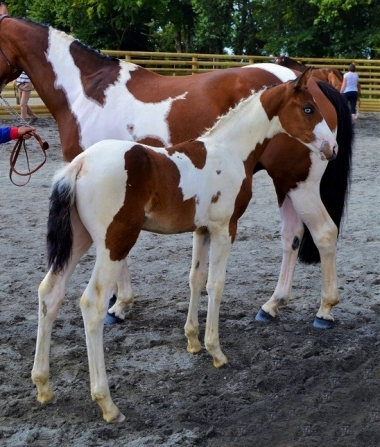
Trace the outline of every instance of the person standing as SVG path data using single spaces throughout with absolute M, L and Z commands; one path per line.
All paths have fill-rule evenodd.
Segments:
M 352 117 L 352 122 L 354 122 L 357 116 L 356 107 L 358 99 L 359 83 L 359 77 L 356 71 L 356 67 L 354 63 L 351 63 L 348 68 L 348 72 L 344 74 L 343 81 L 341 88 L 341 92 L 346 99 L 349 105 Z
M 16 85 L 18 89 L 20 106 L 21 112 L 21 118 L 25 121 L 28 116 L 32 117 L 29 124 L 34 124 L 38 118 L 36 114 L 33 111 L 28 104 L 31 94 L 31 92 L 34 88 L 28 75 L 23 71 L 18 78 L 14 81 L 14 85 Z

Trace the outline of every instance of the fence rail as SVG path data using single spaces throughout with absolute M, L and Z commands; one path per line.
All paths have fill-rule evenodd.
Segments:
M 125 60 L 144 67 L 157 73 L 168 76 L 192 75 L 225 68 L 243 66 L 254 63 L 267 62 L 273 62 L 273 57 L 259 56 L 246 56 L 198 54 L 194 53 L 145 52 L 102 50 L 104 54 Z M 296 58 L 297 61 L 314 67 L 333 66 L 346 73 L 349 63 L 354 62 L 360 79 L 361 89 L 360 111 L 380 112 L 380 60 L 316 58 Z M 41 116 L 47 116 L 51 114 L 40 99 L 37 93 L 33 90 L 31 104 L 34 111 Z M 9 83 L 3 91 L 3 95 L 14 107 L 19 113 L 19 106 L 17 102 L 13 86 Z M 0 108 L 0 116 L 4 116 L 8 113 Z

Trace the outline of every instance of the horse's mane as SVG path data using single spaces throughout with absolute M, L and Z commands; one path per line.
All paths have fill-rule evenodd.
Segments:
M 90 53 L 99 58 L 103 60 L 115 61 L 119 61 L 119 59 L 118 58 L 114 56 L 110 56 L 103 53 L 99 50 L 95 49 L 90 46 L 83 43 L 76 38 L 74 37 L 75 40 L 71 43 L 78 46 L 85 51 Z M 43 28 L 47 30 L 47 32 L 50 27 L 50 25 L 37 22 L 31 20 L 25 17 L 14 17 L 25 22 L 29 23 L 30 25 Z M 69 34 L 63 31 L 58 30 L 65 35 L 69 36 Z
M 48 29 L 49 25 L 48 24 L 44 24 L 37 22 L 31 20 L 31 19 L 24 17 L 20 16 L 16 17 L 9 16 L 9 18 L 13 18 L 24 21 L 24 22 L 28 22 L 29 24 L 37 26 L 43 28 Z
M 78 46 L 82 49 L 104 60 L 120 61 L 117 57 L 104 54 L 99 50 L 95 49 L 90 46 L 83 43 L 77 39 L 75 39 L 72 43 Z

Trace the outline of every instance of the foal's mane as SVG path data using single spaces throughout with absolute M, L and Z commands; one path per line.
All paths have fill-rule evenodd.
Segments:
M 233 115 L 239 112 L 248 102 L 252 101 L 259 96 L 265 91 L 280 84 L 274 84 L 269 86 L 265 86 L 258 91 L 251 90 L 251 94 L 247 97 L 243 98 L 234 106 L 229 108 L 225 114 L 218 116 L 213 126 L 209 128 L 207 128 L 204 132 L 199 138 L 209 136 L 213 132 L 215 128 L 222 124 Z

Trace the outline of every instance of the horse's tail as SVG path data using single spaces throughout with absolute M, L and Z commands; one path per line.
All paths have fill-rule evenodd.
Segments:
M 77 161 L 78 156 L 73 162 L 56 173 L 53 180 L 47 227 L 47 251 L 48 267 L 56 274 L 60 273 L 66 266 L 72 254 L 73 236 L 73 230 L 71 220 L 71 209 L 75 200 L 76 178 L 82 164 Z
M 351 169 L 352 147 L 354 137 L 351 114 L 346 101 L 342 94 L 326 82 L 318 81 L 319 87 L 336 109 L 338 121 L 337 137 L 337 141 L 339 149 L 335 159 L 329 162 L 320 183 L 320 191 L 321 199 L 327 211 L 339 230 L 346 206 L 351 180 Z M 307 264 L 311 264 L 320 262 L 320 256 L 309 231 L 305 225 L 305 231 L 303 239 L 300 246 L 299 255 L 300 261 Z

